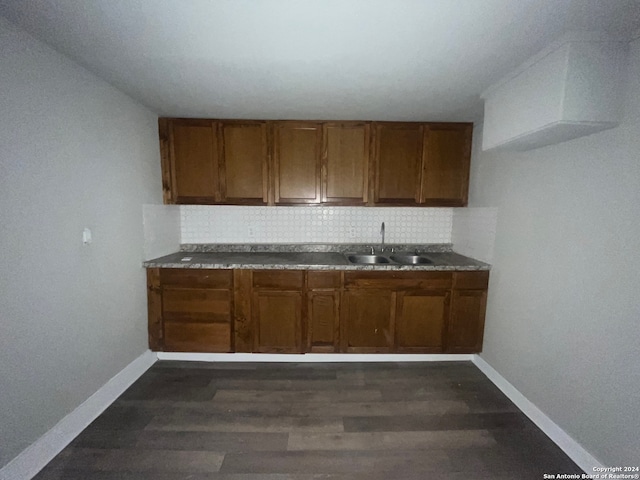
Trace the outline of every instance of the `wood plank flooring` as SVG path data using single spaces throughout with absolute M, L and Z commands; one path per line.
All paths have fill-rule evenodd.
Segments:
M 242 364 L 175 362 L 158 362 L 48 465 L 35 479 L 40 480 L 266 480 L 493 479 L 542 479 L 544 473 L 583 473 L 578 467 L 534 425 L 470 362 L 330 364 Z

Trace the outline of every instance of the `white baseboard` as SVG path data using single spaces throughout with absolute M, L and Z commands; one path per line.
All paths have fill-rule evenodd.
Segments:
M 171 352 L 157 352 L 157 360 L 216 362 L 331 362 L 426 362 L 449 361 L 472 361 L 474 354 L 331 354 L 274 354 L 252 353 L 205 353 Z
M 53 427 L 0 470 L 0 480 L 27 480 L 32 478 L 74 439 L 133 383 L 157 361 L 157 355 L 153 352 L 148 350 L 123 369 L 73 411 L 67 415 Z
M 593 474 L 595 467 L 603 467 L 605 466 L 586 450 L 574 439 L 540 410 L 538 407 L 529 400 L 482 358 L 478 355 L 474 355 L 472 361 L 509 399 L 555 443 L 581 468 L 588 474 Z

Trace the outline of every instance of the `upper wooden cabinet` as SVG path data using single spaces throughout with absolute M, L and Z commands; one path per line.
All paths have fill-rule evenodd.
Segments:
M 222 122 L 220 128 L 221 157 L 219 161 L 220 183 L 220 197 L 223 202 L 233 204 L 268 204 L 268 134 L 266 122 Z
M 168 156 L 168 161 L 163 162 L 165 167 L 163 176 L 169 177 L 171 203 L 186 204 L 213 204 L 219 200 L 218 145 L 217 130 L 217 123 L 209 120 L 175 119 L 160 126 L 161 141 L 163 136 L 167 141 L 167 146 L 161 150 Z
M 337 122 L 170 119 L 161 118 L 159 122 L 165 203 L 256 205 L 284 205 L 307 204 L 424 206 L 464 206 L 467 202 L 472 125 L 464 123 Z
M 375 172 L 375 203 L 386 204 L 420 204 L 420 184 L 422 160 L 423 132 L 425 128 L 420 124 L 386 123 L 375 123 L 375 152 L 374 156 Z
M 429 124 L 424 127 L 424 150 L 422 176 L 422 186 L 421 203 L 437 206 L 463 206 L 467 204 L 471 147 L 472 126 L 468 124 Z
M 320 203 L 320 180 L 322 127 L 320 123 L 302 122 L 278 122 L 273 125 L 274 178 L 274 200 L 276 204 L 315 203 Z
M 337 122 L 335 123 L 324 123 L 323 128 L 322 190 L 322 202 L 326 203 L 354 205 L 367 203 L 369 186 L 368 181 L 369 161 L 370 125 L 364 122 Z
M 377 123 L 375 127 L 375 204 L 391 204 L 439 206 L 465 206 L 467 202 L 471 145 L 472 125 L 455 123 L 428 124 L 408 123 Z

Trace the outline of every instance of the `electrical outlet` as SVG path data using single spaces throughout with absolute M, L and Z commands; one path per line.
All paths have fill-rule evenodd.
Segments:
M 90 245 L 92 242 L 92 233 L 90 229 L 85 227 L 83 230 L 82 235 L 82 240 L 84 245 Z
M 255 227 L 253 226 L 248 226 L 247 231 L 247 236 L 250 238 L 255 238 Z
M 353 239 L 357 238 L 356 237 L 356 228 L 354 227 L 350 227 L 349 232 L 349 237 Z

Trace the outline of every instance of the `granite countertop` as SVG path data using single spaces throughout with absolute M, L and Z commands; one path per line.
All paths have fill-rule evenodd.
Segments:
M 344 253 L 369 253 L 371 247 L 366 245 L 252 245 L 183 245 L 179 252 L 144 262 L 143 266 L 147 268 L 233 269 L 324 270 L 343 270 L 418 271 L 461 271 L 490 270 L 489 264 L 453 252 L 450 245 L 393 245 L 397 253 L 416 251 L 433 262 L 429 264 L 405 265 L 395 263 L 383 264 L 351 264 Z M 391 255 L 387 250 L 383 255 Z

